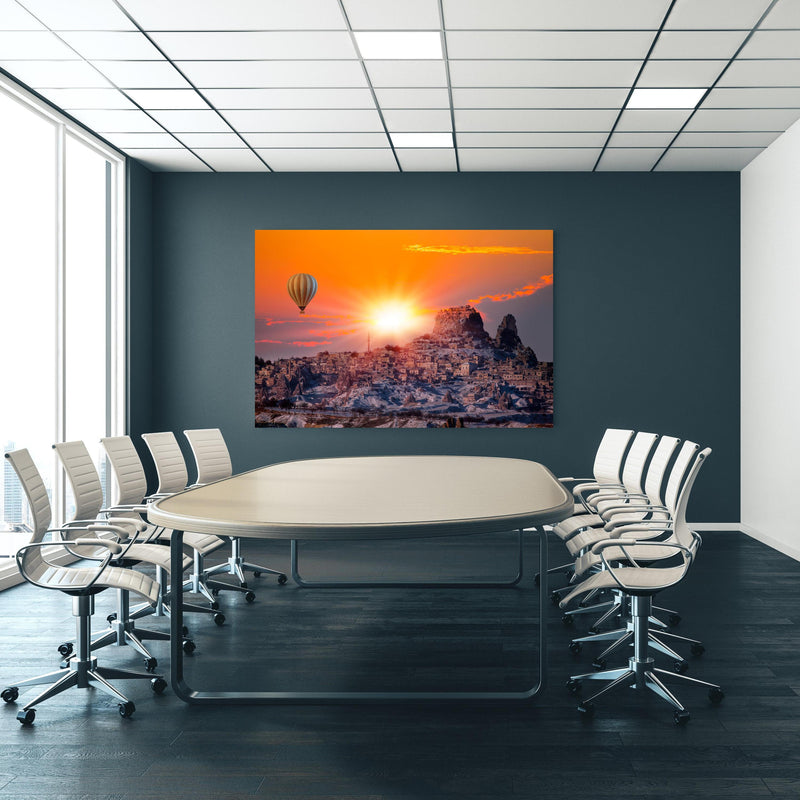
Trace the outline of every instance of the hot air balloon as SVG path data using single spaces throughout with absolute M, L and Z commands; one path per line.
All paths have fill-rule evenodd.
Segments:
M 288 279 L 287 288 L 289 295 L 299 308 L 301 314 L 304 314 L 305 309 L 317 291 L 317 281 L 313 276 L 305 273 L 298 273 L 293 275 Z

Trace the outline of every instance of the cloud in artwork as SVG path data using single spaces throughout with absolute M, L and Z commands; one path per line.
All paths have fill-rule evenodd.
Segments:
M 498 255 L 519 255 L 552 254 L 552 250 L 540 250 L 519 246 L 502 246 L 496 245 L 474 246 L 444 245 L 426 245 L 414 244 L 406 246 L 405 250 L 422 253 L 435 253 L 455 255 L 483 254 Z
M 476 305 L 486 300 L 497 302 L 507 301 L 515 298 L 529 296 L 548 286 L 552 285 L 553 281 L 553 274 L 548 274 L 543 276 L 534 284 L 530 284 L 508 293 L 491 294 L 468 300 L 469 305 Z

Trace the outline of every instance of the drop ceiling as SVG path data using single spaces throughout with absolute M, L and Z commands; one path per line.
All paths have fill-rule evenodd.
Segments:
M 510 171 L 533 170 L 624 171 L 740 170 L 800 117 L 800 0 L 102 0 L 0 0 L 0 67 L 133 158 L 158 171 Z M 697 108 L 626 108 L 633 90 L 646 88 L 691 88 L 705 90 Z M 401 44 L 371 34 L 423 32 L 424 57 L 407 58 Z

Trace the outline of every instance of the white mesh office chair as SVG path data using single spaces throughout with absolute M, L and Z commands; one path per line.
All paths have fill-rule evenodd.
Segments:
M 135 704 L 109 683 L 110 679 L 147 679 L 156 693 L 162 693 L 167 685 L 162 676 L 154 676 L 150 673 L 101 667 L 97 665 L 97 659 L 90 656 L 91 636 L 91 616 L 94 610 L 94 595 L 107 588 L 139 594 L 151 605 L 158 599 L 159 588 L 155 581 L 134 570 L 111 566 L 111 559 L 123 549 L 117 542 L 97 538 L 97 533 L 87 529 L 69 528 L 69 534 L 76 537 L 73 543 L 43 542 L 46 533 L 63 533 L 65 529 L 49 529 L 51 509 L 45 486 L 37 469 L 27 450 L 23 449 L 5 454 L 20 480 L 21 486 L 30 506 L 33 523 L 33 541 L 19 550 L 16 558 L 21 574 L 29 583 L 43 588 L 60 590 L 73 597 L 73 614 L 76 618 L 77 654 L 61 669 L 15 683 L 3 689 L 0 696 L 5 703 L 18 700 L 20 688 L 46 684 L 52 684 L 24 706 L 16 717 L 22 725 L 30 725 L 37 715 L 34 706 L 72 687 L 85 688 L 94 685 L 117 700 L 119 713 L 128 718 L 135 710 Z M 88 567 L 60 566 L 52 561 L 66 551 L 85 559 L 87 550 L 99 561 L 99 565 Z
M 203 485 L 230 477 L 232 473 L 232 465 L 227 446 L 220 430 L 216 428 L 187 430 L 183 431 L 188 440 L 196 463 L 197 477 L 195 485 Z M 264 573 L 276 575 L 281 586 L 287 582 L 287 576 L 280 571 L 245 561 L 241 555 L 241 540 L 237 537 L 229 537 L 231 541 L 231 555 L 225 564 L 218 565 L 206 573 L 210 575 L 225 572 L 236 577 L 243 588 L 248 587 L 244 571 L 250 571 L 257 577 Z

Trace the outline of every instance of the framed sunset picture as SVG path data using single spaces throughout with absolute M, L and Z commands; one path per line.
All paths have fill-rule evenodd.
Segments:
M 419 428 L 553 427 L 553 232 L 549 230 L 259 230 L 255 232 L 255 423 L 256 427 Z

